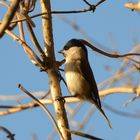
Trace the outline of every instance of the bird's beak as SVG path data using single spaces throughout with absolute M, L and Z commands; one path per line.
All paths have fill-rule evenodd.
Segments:
M 58 51 L 58 53 L 64 54 L 63 50 L 59 50 L 61 51 Z

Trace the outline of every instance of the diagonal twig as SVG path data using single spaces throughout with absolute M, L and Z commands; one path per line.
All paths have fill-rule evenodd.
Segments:
M 14 140 L 14 135 L 16 134 L 13 134 L 6 128 L 2 126 L 0 126 L 0 131 L 2 131 L 6 133 L 8 138 L 11 140 Z
M 103 139 L 95 137 L 95 136 L 90 135 L 86 133 L 81 132 L 73 130 L 72 130 L 65 128 L 66 130 L 67 131 L 72 134 L 78 135 L 79 136 L 84 137 L 88 139 L 95 140 L 103 140 Z
M 63 140 L 64 140 L 63 136 L 60 130 L 59 129 L 57 124 L 55 120 L 49 111 L 45 106 L 43 103 L 42 103 L 34 96 L 29 92 L 20 84 L 18 84 L 18 88 L 19 88 L 25 93 L 29 96 L 34 100 L 35 100 L 40 107 L 46 112 L 52 121 L 58 133 Z

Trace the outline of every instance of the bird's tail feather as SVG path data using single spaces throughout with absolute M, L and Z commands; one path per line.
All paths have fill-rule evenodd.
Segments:
M 106 120 L 110 128 L 112 128 L 112 126 L 108 118 L 105 113 L 102 109 L 103 108 L 101 108 L 95 103 L 94 103 L 96 107 L 100 112 Z

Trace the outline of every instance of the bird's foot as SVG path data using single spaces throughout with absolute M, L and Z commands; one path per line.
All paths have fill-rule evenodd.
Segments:
M 64 97 L 60 96 L 57 96 L 55 99 L 55 101 L 63 101 L 64 104 L 65 102 L 65 101 Z

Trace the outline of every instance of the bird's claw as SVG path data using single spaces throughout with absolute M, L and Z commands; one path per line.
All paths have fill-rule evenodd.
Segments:
M 57 96 L 55 99 L 55 101 L 63 101 L 64 104 L 65 102 L 65 101 L 64 97 L 60 96 Z

